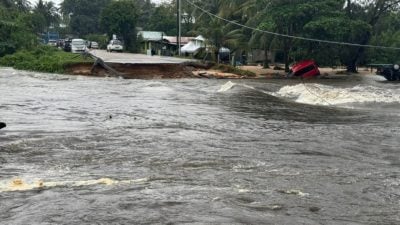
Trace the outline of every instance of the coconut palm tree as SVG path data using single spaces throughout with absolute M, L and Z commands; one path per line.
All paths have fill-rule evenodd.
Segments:
M 17 11 L 25 12 L 29 12 L 30 8 L 30 2 L 27 0 L 0 0 L 0 6 L 3 6 L 7 8 L 13 8 L 19 10 Z
M 39 0 L 37 4 L 35 6 L 33 10 L 33 12 L 38 14 L 44 17 L 46 25 L 45 23 L 46 28 L 47 27 L 52 27 L 50 26 L 57 27 L 60 21 L 60 16 L 58 12 L 58 10 L 54 3 L 52 1 L 48 2 L 43 2 L 43 0 Z
M 223 47 L 227 47 L 231 49 L 231 51 L 235 51 L 246 46 L 245 38 L 242 28 L 231 24 L 219 19 L 222 18 L 238 22 L 238 23 L 242 23 L 242 16 L 238 12 L 240 6 L 245 0 L 233 0 L 229 1 L 225 0 L 207 0 L 205 1 L 196 1 L 195 4 L 206 11 L 203 11 L 197 8 L 194 9 L 192 14 L 197 16 L 195 30 L 206 37 L 211 44 L 214 55 L 214 59 L 218 61 L 219 50 Z
M 268 11 L 272 0 L 250 0 L 244 2 L 240 7 L 242 14 L 247 15 L 248 19 L 246 22 L 246 26 L 257 28 L 261 30 L 275 31 L 277 29 L 271 21 Z M 264 58 L 264 62 L 263 64 L 264 68 L 269 68 L 268 55 L 272 46 L 276 42 L 275 36 L 262 32 L 255 30 L 251 30 L 249 37 L 249 48 L 256 48 L 263 49 L 265 54 Z

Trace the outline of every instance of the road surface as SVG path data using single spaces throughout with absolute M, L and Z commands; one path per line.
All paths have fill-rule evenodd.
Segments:
M 189 59 L 184 59 L 172 57 L 160 56 L 150 56 L 143 54 L 121 53 L 111 53 L 104 50 L 91 50 L 90 53 L 97 57 L 102 59 L 104 62 L 109 63 L 133 64 L 179 64 L 191 61 L 194 61 Z

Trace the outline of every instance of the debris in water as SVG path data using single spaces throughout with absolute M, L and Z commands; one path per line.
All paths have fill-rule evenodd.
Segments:
M 219 88 L 218 92 L 225 92 L 231 89 L 235 86 L 235 83 L 234 83 L 230 81 L 229 80 L 226 84 L 222 85 L 220 89 Z
M 270 209 L 276 211 L 284 209 L 283 208 L 283 206 L 281 205 L 272 205 L 270 208 Z
M 309 210 L 312 212 L 317 212 L 321 210 L 321 208 L 314 206 L 310 207 L 309 206 Z
M 21 179 L 17 178 L 18 179 L 14 179 L 12 182 L 12 186 L 23 186 L 23 181 Z
M 302 197 L 310 195 L 307 193 L 303 193 L 302 191 L 298 190 L 277 190 L 277 192 L 285 194 L 296 195 L 297 195 Z

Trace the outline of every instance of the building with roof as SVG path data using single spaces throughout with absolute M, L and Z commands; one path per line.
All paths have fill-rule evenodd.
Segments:
M 168 55 L 173 55 L 177 53 L 178 47 L 177 36 L 166 36 L 164 32 L 152 31 L 141 31 L 137 33 L 138 39 L 141 43 L 141 51 L 147 54 Z M 181 47 L 185 45 L 196 37 L 181 37 Z
M 184 45 L 181 50 L 182 53 L 194 54 L 200 50 L 201 49 L 206 47 L 205 44 L 206 39 L 202 36 L 200 35 L 198 36 Z
M 137 35 L 139 40 L 141 44 L 141 50 L 143 53 L 150 54 L 156 54 L 156 50 L 157 51 L 163 48 L 162 41 L 163 43 L 163 38 L 166 34 L 164 32 L 152 31 L 139 31 Z
M 164 38 L 164 42 L 169 43 L 167 44 L 177 46 L 178 44 L 177 37 L 175 36 L 165 36 Z M 181 37 L 181 47 L 185 45 L 191 41 L 192 40 L 196 38 L 194 37 Z

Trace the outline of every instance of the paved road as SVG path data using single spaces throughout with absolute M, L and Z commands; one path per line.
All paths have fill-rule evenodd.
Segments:
M 142 54 L 120 53 L 110 53 L 104 50 L 91 50 L 90 52 L 97 57 L 101 58 L 104 62 L 111 63 L 135 64 L 179 64 L 190 61 L 194 61 L 193 60 L 177 58 L 173 57 L 157 56 L 150 56 Z

